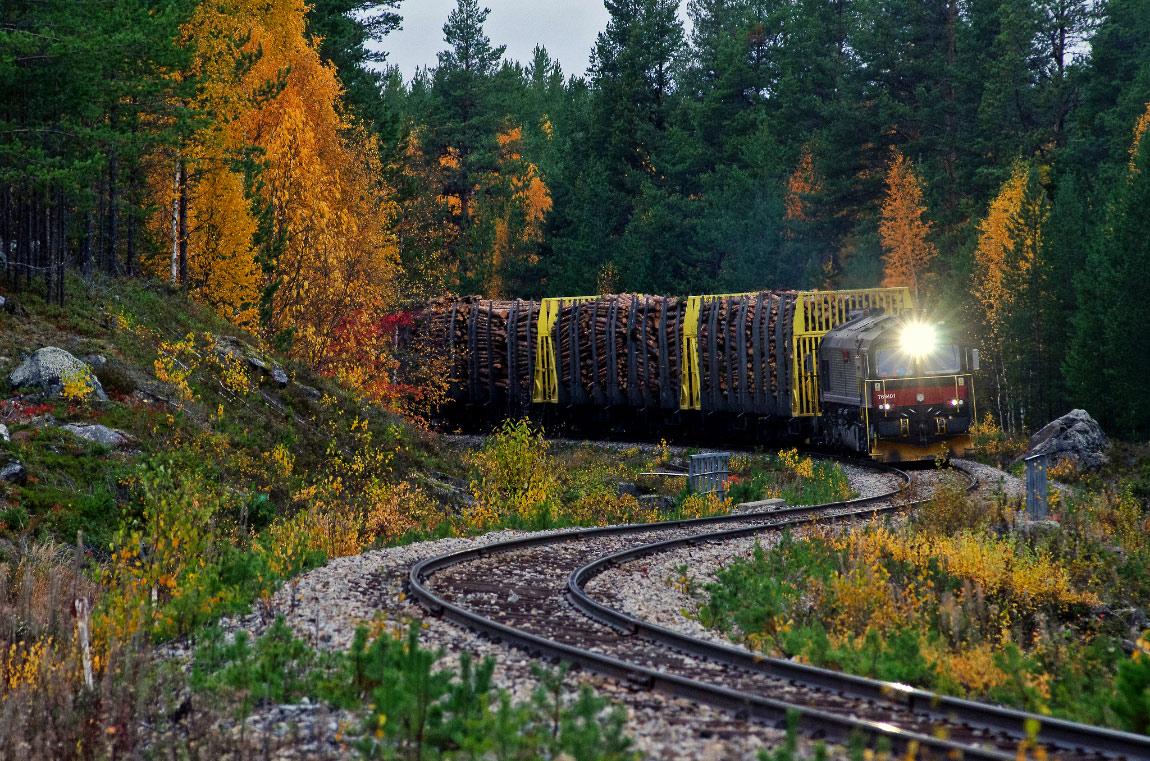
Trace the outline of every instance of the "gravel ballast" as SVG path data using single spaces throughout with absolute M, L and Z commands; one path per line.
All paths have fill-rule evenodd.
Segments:
M 430 616 L 403 593 L 403 583 L 412 564 L 431 556 L 525 536 L 527 532 L 501 531 L 474 538 L 452 538 L 378 550 L 333 560 L 285 585 L 264 609 L 241 619 L 223 622 L 227 630 L 245 629 L 257 636 L 278 615 L 282 615 L 295 632 L 321 648 L 347 649 L 358 625 L 371 622 L 395 630 L 405 630 L 411 621 L 422 622 L 421 645 L 444 653 L 438 667 L 456 669 L 461 651 L 469 651 L 479 658 L 491 655 L 497 660 L 492 684 L 510 692 L 514 700 L 527 700 L 538 684 L 531 671 L 532 660 L 524 653 L 487 640 L 439 618 Z M 627 711 L 626 729 L 643 759 L 755 759 L 760 749 L 776 747 L 785 736 L 781 730 L 741 721 L 725 712 L 589 674 L 571 674 L 570 681 L 590 684 L 602 695 L 618 701 Z M 722 635 L 707 631 L 682 613 L 693 608 L 693 600 L 674 587 L 675 567 L 686 562 L 696 580 L 703 584 L 714 569 L 754 549 L 755 537 L 714 545 L 704 545 L 644 560 L 613 570 L 592 581 L 589 592 L 608 585 L 629 612 L 702 638 L 724 643 Z M 309 748 L 323 748 L 332 756 L 354 753 L 343 749 L 336 738 L 341 718 L 315 705 L 302 708 L 276 706 L 253 718 L 250 727 L 282 733 L 286 714 L 301 736 L 310 737 Z M 892 489 L 900 480 L 861 466 L 844 465 L 853 489 L 865 496 Z M 768 533 L 757 538 L 765 544 L 777 541 L 777 534 Z M 299 753 L 286 747 L 277 757 L 299 757 Z M 800 747 L 809 750 L 809 741 L 800 736 Z
M 280 614 L 297 633 L 323 648 L 343 649 L 350 645 L 356 626 L 376 619 L 391 628 L 406 628 L 411 620 L 422 620 L 421 645 L 445 651 L 437 666 L 456 669 L 461 651 L 469 651 L 479 659 L 491 654 L 497 660 L 492 684 L 510 692 L 515 700 L 527 700 L 538 684 L 531 670 L 532 659 L 521 652 L 489 641 L 441 619 L 429 615 L 404 595 L 401 587 L 411 565 L 427 557 L 522 536 L 528 532 L 501 531 L 474 538 L 453 538 L 379 550 L 334 560 L 286 585 L 277 594 L 267 610 L 224 624 L 228 630 L 246 629 L 256 635 Z M 627 711 L 626 730 L 643 758 L 716 760 L 723 759 L 755 759 L 759 749 L 777 746 L 784 732 L 737 720 L 720 710 L 620 684 L 592 674 L 573 674 L 569 677 L 574 695 L 576 683 L 588 683 L 602 695 L 619 701 Z M 339 726 L 332 713 L 315 708 L 287 709 L 301 736 L 305 736 L 334 755 L 343 755 L 335 738 Z M 282 730 L 284 707 L 277 706 L 250 720 L 253 729 Z M 278 757 L 297 757 L 296 752 L 286 749 Z M 347 757 L 359 757 L 348 749 Z

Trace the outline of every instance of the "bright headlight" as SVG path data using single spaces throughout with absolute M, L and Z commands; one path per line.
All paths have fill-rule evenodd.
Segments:
M 936 347 L 937 341 L 935 329 L 932 325 L 920 322 L 910 322 L 903 327 L 901 335 L 901 342 L 903 351 L 911 356 L 920 357 L 930 354 Z

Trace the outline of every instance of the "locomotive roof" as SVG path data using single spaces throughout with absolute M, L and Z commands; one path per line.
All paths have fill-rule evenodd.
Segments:
M 866 351 L 884 338 L 888 340 L 891 329 L 901 321 L 898 315 L 885 313 L 864 315 L 849 321 L 829 331 L 821 341 L 821 346 L 830 349 L 838 349 L 852 351 Z

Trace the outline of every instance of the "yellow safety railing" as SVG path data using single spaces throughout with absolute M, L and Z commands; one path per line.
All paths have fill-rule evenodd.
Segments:
M 570 304 L 595 300 L 599 296 L 545 298 L 541 300 L 537 325 L 537 343 L 536 360 L 533 389 L 533 403 L 558 403 L 558 373 L 555 352 L 554 338 L 552 333 L 563 304 Z
M 680 408 L 686 410 L 701 410 L 701 395 L 698 342 L 699 322 L 702 303 L 716 300 L 716 299 L 751 295 L 749 292 L 729 294 L 697 295 L 687 297 L 683 323 L 683 340 L 682 344 Z
M 866 309 L 882 309 L 888 313 L 897 314 L 914 307 L 908 287 L 832 291 L 812 291 L 799 293 L 796 298 L 793 331 L 793 367 L 792 416 L 807 417 L 819 414 L 818 348 L 823 336 L 833 328 L 846 322 L 851 311 Z
M 792 363 L 793 367 L 792 415 L 796 417 L 819 415 L 818 346 L 823 336 L 833 328 L 847 321 L 850 312 L 863 309 L 879 309 L 896 314 L 914 307 L 907 287 L 829 291 L 810 291 L 797 294 L 794 310 Z M 559 382 L 553 331 L 563 305 L 596 300 L 599 296 L 545 298 L 540 303 L 537 327 L 537 347 L 532 401 L 538 403 L 557 403 Z M 701 410 L 701 391 L 698 335 L 702 304 L 718 299 L 752 295 L 757 292 L 687 296 L 682 331 L 680 409 Z

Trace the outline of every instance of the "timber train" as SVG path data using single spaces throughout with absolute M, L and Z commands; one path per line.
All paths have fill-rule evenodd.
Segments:
M 643 418 L 665 431 L 679 426 L 748 431 L 761 441 L 821 446 L 894 463 L 962 455 L 970 449 L 969 428 L 976 415 L 972 373 L 978 369 L 978 352 L 917 311 L 905 287 L 840 291 L 773 291 L 675 298 L 631 294 L 507 301 L 472 298 L 434 300 L 414 320 L 413 333 L 429 340 L 447 363 L 451 378 L 447 414 L 469 418 L 526 415 L 587 423 Z

